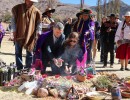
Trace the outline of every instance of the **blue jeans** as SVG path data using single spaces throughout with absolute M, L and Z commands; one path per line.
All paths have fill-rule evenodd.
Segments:
M 16 65 L 18 70 L 23 69 L 22 56 L 22 48 L 16 41 L 15 43 L 15 53 Z M 30 68 L 33 60 L 33 53 L 26 50 L 26 61 L 25 62 L 26 68 Z

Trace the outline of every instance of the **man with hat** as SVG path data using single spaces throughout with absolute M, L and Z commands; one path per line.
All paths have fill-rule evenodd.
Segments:
M 101 28 L 102 34 L 104 34 L 103 40 L 104 46 L 104 63 L 103 67 L 107 67 L 107 62 L 108 52 L 110 52 L 110 68 L 112 68 L 114 63 L 114 44 L 115 34 L 118 27 L 118 23 L 116 22 L 116 18 L 115 14 L 110 14 L 110 16 L 107 16 L 111 19 L 110 20 L 105 22 L 105 23 L 102 24 Z
M 42 15 L 42 31 L 45 32 L 52 30 L 53 24 L 54 26 L 54 21 L 52 17 L 52 13 L 56 12 L 55 11 L 55 9 L 49 8 L 48 7 Z
M 81 11 L 76 14 L 77 20 L 73 23 L 73 27 L 72 28 L 73 32 L 78 32 L 78 28 L 81 20 L 82 18 L 82 11 Z
M 42 17 L 40 12 L 33 4 L 36 2 L 38 2 L 38 0 L 25 0 L 25 3 L 19 4 L 13 7 L 12 9 L 12 13 L 13 15 L 11 24 L 12 30 L 14 37 L 15 47 L 15 51 L 16 65 L 18 70 L 19 70 L 23 69 L 22 56 L 22 49 L 25 48 L 26 50 L 26 59 L 25 63 L 26 65 L 25 67 L 29 69 L 31 67 L 33 55 L 33 52 L 37 38 L 41 31 L 40 25 L 41 21 L 41 17 Z
M 95 26 L 94 21 L 91 20 L 90 17 L 91 12 L 92 14 L 91 10 L 87 9 L 83 9 L 82 18 L 81 22 L 80 23 L 78 28 L 78 32 L 80 36 L 79 40 L 80 44 L 80 46 L 81 44 L 83 49 L 84 47 L 83 43 L 84 45 L 84 37 L 85 39 L 87 42 L 88 43 L 85 43 L 86 46 L 87 44 L 87 63 L 89 64 L 92 60 L 92 56 L 91 52 L 92 48 L 92 44 L 94 39 L 94 28 Z

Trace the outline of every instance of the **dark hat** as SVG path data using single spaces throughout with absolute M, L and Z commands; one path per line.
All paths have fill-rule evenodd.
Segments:
M 115 14 L 111 14 L 107 17 L 116 17 L 116 15 Z
M 82 15 L 82 11 L 81 11 L 77 13 L 76 16 L 76 17 L 80 17 L 78 16 Z
M 46 12 L 54 13 L 55 11 L 55 9 L 49 8 L 48 7 L 42 15 L 46 15 L 48 13 Z
M 87 9 L 83 9 L 83 14 L 87 14 L 89 15 L 93 12 L 91 10 Z

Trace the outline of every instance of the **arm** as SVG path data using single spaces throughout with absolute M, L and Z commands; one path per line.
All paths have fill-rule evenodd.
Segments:
M 16 39 L 16 22 L 14 16 L 12 16 L 11 21 L 11 32 L 13 33 L 14 39 L 15 41 Z
M 116 42 L 121 39 L 120 34 L 121 34 L 122 22 L 121 22 L 118 27 L 116 33 L 115 38 L 115 42 Z

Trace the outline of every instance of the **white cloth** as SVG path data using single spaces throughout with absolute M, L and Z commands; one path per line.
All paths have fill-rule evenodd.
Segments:
M 121 34 L 122 30 L 121 30 L 124 22 L 121 22 L 118 27 L 115 37 L 115 42 L 116 42 L 121 39 Z M 124 29 L 124 38 L 122 39 L 126 39 L 130 40 L 130 26 L 128 26 L 125 24 L 126 27 Z

